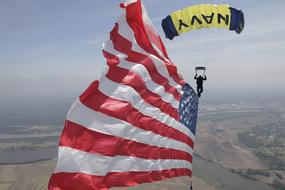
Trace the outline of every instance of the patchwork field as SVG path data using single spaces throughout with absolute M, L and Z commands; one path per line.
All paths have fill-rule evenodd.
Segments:
M 285 158 L 284 152 L 285 148 L 285 116 L 285 111 L 277 107 L 266 109 L 258 107 L 249 107 L 242 104 L 240 107 L 236 105 L 221 105 L 212 107 L 202 108 L 199 117 L 196 136 L 195 155 L 193 165 L 193 185 L 195 190 L 233 190 L 237 189 L 250 190 L 280 190 L 284 189 L 285 183 L 285 172 L 284 168 Z M 0 190 L 40 190 L 47 189 L 47 185 L 49 177 L 54 169 L 56 160 L 52 160 L 19 165 L 0 165 Z M 13 131 L 6 131 L 10 136 L 0 137 L 0 153 L 3 154 L 8 151 L 31 151 L 35 155 L 37 150 L 55 149 L 58 141 L 58 135 L 61 129 L 59 125 L 52 130 L 45 124 L 43 129 L 38 125 L 25 129 L 19 128 L 14 128 Z M 129 188 L 132 189 L 183 189 L 189 189 L 189 182 L 188 178 L 177 178 L 151 184 L 147 184 L 137 187 Z M 54 155 L 56 151 L 48 150 L 43 156 L 47 155 L 49 156 Z M 19 135 L 25 130 L 25 136 Z M 26 162 L 31 162 L 28 158 Z

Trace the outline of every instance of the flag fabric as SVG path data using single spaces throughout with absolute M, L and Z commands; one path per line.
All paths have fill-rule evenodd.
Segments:
M 84 190 L 107 189 L 114 187 L 127 187 L 179 177 L 188 176 L 190 181 L 192 174 L 192 160 L 198 105 L 198 97 L 191 87 L 186 83 L 178 73 L 175 65 L 171 62 L 161 39 L 152 24 L 140 0 L 127 0 L 122 6 L 124 11 L 110 33 L 110 37 L 103 46 L 103 53 L 107 61 L 106 66 L 99 79 L 93 82 L 81 96 L 75 101 L 67 115 L 64 129 L 60 138 L 57 164 L 54 172 L 49 181 L 49 190 Z

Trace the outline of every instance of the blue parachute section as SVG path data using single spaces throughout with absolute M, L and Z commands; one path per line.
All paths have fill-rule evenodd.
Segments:
M 187 82 L 182 88 L 183 92 L 183 93 L 182 97 L 180 101 L 179 108 L 180 122 L 183 124 L 192 131 L 193 134 L 197 133 L 196 132 L 196 128 L 198 108 L 199 98 L 195 91 L 192 88 Z

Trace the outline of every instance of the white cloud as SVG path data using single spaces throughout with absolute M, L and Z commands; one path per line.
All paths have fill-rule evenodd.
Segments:
M 160 17 L 154 17 L 156 18 L 151 18 L 151 21 L 154 22 L 162 22 L 160 21 L 164 18 Z
M 92 39 L 85 42 L 85 44 L 90 45 L 94 45 L 103 44 L 106 39 L 102 38 L 98 38 L 96 39 Z

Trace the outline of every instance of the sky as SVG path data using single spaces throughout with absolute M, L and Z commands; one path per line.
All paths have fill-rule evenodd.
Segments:
M 284 63 L 285 53 L 285 17 L 283 13 L 285 5 L 285 0 L 274 0 L 270 1 L 264 0 L 207 0 L 142 0 L 151 19 L 166 46 L 169 56 L 177 66 L 179 71 L 191 85 L 196 86 L 193 78 L 195 66 L 206 66 L 208 79 L 205 85 L 206 93 L 217 91 L 221 93 L 228 91 L 266 90 L 271 91 L 285 90 L 285 67 Z M 103 42 L 108 39 L 111 29 L 122 11 L 119 7 L 120 0 L 36 0 L 0 0 L 0 97 L 8 98 L 31 97 L 37 96 L 46 97 L 78 96 L 92 81 L 97 79 L 105 63 L 101 51 Z M 172 12 L 184 7 L 202 3 L 225 3 L 243 10 L 246 20 L 245 29 L 241 35 L 221 29 L 199 30 L 185 34 L 172 41 L 166 39 L 160 25 L 161 19 Z

